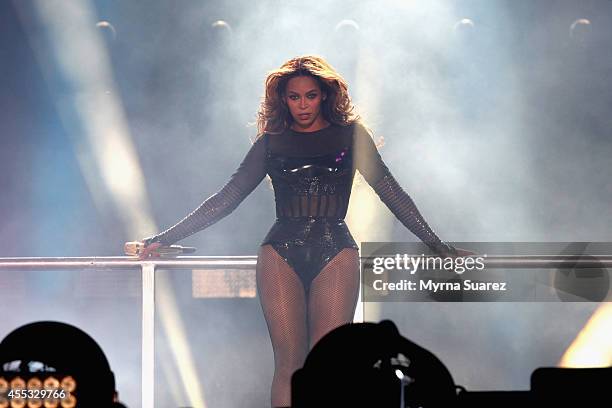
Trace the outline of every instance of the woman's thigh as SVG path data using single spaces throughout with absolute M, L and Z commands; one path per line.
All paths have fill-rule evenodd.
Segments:
M 352 322 L 358 297 L 360 280 L 359 253 L 357 249 L 351 248 L 344 248 L 330 261 L 326 264 L 311 284 L 308 299 L 309 337 L 311 348 L 323 336 L 335 328 L 346 323 Z
M 308 339 L 306 297 L 302 283 L 292 269 L 271 245 L 265 245 L 260 248 L 257 262 L 256 275 L 258 293 L 263 311 L 269 330 L 275 354 L 281 349 L 289 347 L 293 349 L 292 354 L 302 354 L 307 352 Z

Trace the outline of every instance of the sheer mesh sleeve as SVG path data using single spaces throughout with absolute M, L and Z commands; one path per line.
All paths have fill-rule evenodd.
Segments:
M 380 198 L 383 203 L 388 207 L 400 222 L 425 243 L 437 254 L 456 254 L 455 248 L 441 241 L 422 216 L 410 196 L 406 193 L 395 179 L 383 161 L 370 134 L 364 126 L 356 123 L 354 133 L 354 154 L 356 167 Z
M 159 234 L 144 240 L 147 245 L 153 242 L 159 242 L 165 245 L 170 245 L 203 229 L 217 222 L 232 212 L 257 186 L 266 175 L 265 158 L 266 148 L 265 135 L 257 139 L 238 168 L 221 190 L 207 199 L 197 208 L 178 223 Z

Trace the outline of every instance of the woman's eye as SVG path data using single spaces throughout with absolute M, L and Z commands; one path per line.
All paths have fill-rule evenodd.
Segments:
M 310 99 L 315 99 L 317 96 L 317 94 L 309 94 L 307 97 Z
M 297 100 L 298 98 L 298 96 L 296 95 L 291 95 L 288 97 L 292 100 Z

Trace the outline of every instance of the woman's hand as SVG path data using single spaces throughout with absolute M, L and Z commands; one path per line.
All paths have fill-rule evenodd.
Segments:
M 124 251 L 126 255 L 137 256 L 141 260 L 143 260 L 152 257 L 160 257 L 160 254 L 157 250 L 163 245 L 158 242 L 153 242 L 148 245 L 145 239 L 144 241 L 130 242 L 126 242 L 124 245 Z
M 452 258 L 456 257 L 473 256 L 478 254 L 471 251 L 460 248 L 457 248 L 445 242 L 441 242 L 430 245 L 430 249 L 439 256 L 446 257 L 450 257 Z
M 144 241 L 142 242 L 143 248 L 139 251 L 138 255 L 140 260 L 142 260 L 146 259 L 150 257 L 152 258 L 156 258 L 160 257 L 160 253 L 156 251 L 158 248 L 162 246 L 162 244 L 158 242 L 154 242 L 147 245 Z
M 472 256 L 477 255 L 475 252 L 459 248 L 455 248 L 457 258 L 458 257 Z

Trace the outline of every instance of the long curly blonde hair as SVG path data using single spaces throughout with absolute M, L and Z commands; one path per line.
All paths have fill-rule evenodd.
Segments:
M 329 123 L 346 126 L 360 119 L 354 112 L 355 108 L 349 96 L 347 83 L 341 75 L 326 61 L 322 57 L 313 55 L 305 55 L 290 59 L 279 68 L 269 73 L 265 82 L 265 92 L 257 114 L 256 123 L 259 137 L 265 133 L 278 134 L 289 128 L 293 120 L 284 99 L 287 82 L 293 77 L 302 76 L 311 76 L 317 81 L 322 91 L 328 96 L 322 103 L 321 110 L 324 117 Z

